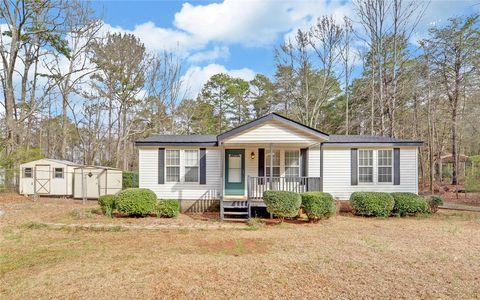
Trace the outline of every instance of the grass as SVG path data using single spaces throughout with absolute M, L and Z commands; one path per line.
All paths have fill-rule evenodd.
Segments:
M 261 225 L 261 220 L 253 220 L 256 230 L 192 230 L 187 226 L 174 230 L 100 230 L 86 225 L 93 219 L 80 217 L 76 219 L 70 215 L 73 210 L 87 211 L 96 207 L 94 203 L 85 206 L 73 201 L 43 200 L 39 202 L 0 201 L 0 208 L 7 213 L 0 220 L 0 299 L 49 298 L 111 298 L 112 293 L 122 298 L 276 298 L 282 297 L 321 298 L 406 298 L 480 298 L 478 271 L 480 267 L 480 213 L 443 211 L 428 218 L 391 218 L 385 219 L 365 218 L 341 215 L 317 224 L 303 224 Z M 144 219 L 111 219 L 91 213 L 95 223 L 110 224 L 110 228 L 124 228 L 120 225 L 165 221 L 153 217 Z M 193 220 L 182 214 L 177 220 L 164 220 L 178 224 L 203 224 L 207 221 Z M 80 229 L 68 227 L 55 228 L 49 225 L 59 220 L 83 225 Z

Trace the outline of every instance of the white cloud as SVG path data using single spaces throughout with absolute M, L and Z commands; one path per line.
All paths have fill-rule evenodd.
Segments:
M 255 72 L 248 68 L 236 69 L 232 70 L 228 70 L 225 66 L 217 64 L 210 64 L 204 67 L 197 66 L 193 66 L 188 69 L 185 74 L 181 79 L 184 84 L 184 92 L 187 98 L 192 98 L 196 97 L 201 90 L 204 84 L 215 74 L 224 73 L 237 78 L 241 78 L 245 80 L 252 80 L 255 76 Z
M 211 62 L 218 59 L 224 59 L 228 58 L 230 54 L 229 49 L 228 47 L 224 46 L 215 46 L 213 49 L 196 53 L 188 57 L 188 61 L 192 63 L 197 63 L 206 61 Z

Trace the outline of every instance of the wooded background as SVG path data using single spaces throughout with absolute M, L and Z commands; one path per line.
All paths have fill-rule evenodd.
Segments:
M 1 0 L 0 9 L 0 76 L 2 95 L 0 110 L 0 166 L 7 169 L 16 168 L 20 162 L 40 157 L 59 158 L 87 164 L 98 164 L 130 170 L 136 168 L 137 156 L 133 142 L 154 133 L 167 134 L 216 134 L 270 112 L 276 112 L 331 134 L 352 134 L 383 135 L 425 141 L 420 153 L 420 175 L 423 183 L 433 182 L 438 158 L 445 153 L 453 153 L 454 159 L 451 179 L 454 185 L 458 177 L 458 154 L 480 154 L 479 123 L 480 112 L 479 87 L 480 38 L 478 14 L 451 18 L 440 27 L 429 28 L 428 35 L 420 40 L 414 38 L 419 22 L 428 6 L 427 1 L 377 0 L 354 0 L 355 15 L 340 21 L 330 16 L 321 17 L 311 28 L 298 30 L 296 36 L 272 49 L 275 56 L 275 74 L 272 79 L 260 73 L 250 82 L 221 73 L 211 77 L 195 99 L 185 98 L 188 82 L 182 81 L 183 59 L 174 52 L 150 52 L 135 35 L 104 32 L 102 19 L 97 19 L 87 1 Z

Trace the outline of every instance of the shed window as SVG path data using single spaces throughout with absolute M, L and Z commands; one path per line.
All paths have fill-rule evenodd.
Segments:
M 185 182 L 198 182 L 199 174 L 199 166 L 198 168 L 199 162 L 199 155 L 198 150 L 186 150 L 184 151 L 185 157 L 184 159 L 185 163 Z
M 378 182 L 381 183 L 388 183 L 392 182 L 392 150 L 378 150 Z
M 32 178 L 32 168 L 30 167 L 26 168 L 24 168 L 24 173 L 23 171 L 24 178 Z
M 179 182 L 180 180 L 180 150 L 166 150 L 166 160 L 165 158 L 166 166 L 166 181 L 169 182 Z
M 299 177 L 300 175 L 300 155 L 299 151 L 296 150 L 292 151 L 287 151 L 289 150 L 285 151 L 285 176 L 288 177 Z
M 373 150 L 359 150 L 358 153 L 358 181 L 361 183 L 372 183 L 373 181 Z
M 273 157 L 273 177 L 280 177 L 280 150 L 274 150 L 272 151 Z M 265 173 L 268 178 L 270 175 L 270 152 L 266 150 L 265 161 Z
M 64 176 L 63 168 L 54 168 L 54 178 L 63 178 Z

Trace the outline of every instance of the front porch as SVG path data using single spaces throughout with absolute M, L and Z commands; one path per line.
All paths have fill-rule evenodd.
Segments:
M 250 217 L 252 207 L 265 207 L 263 200 L 263 193 L 268 190 L 297 192 L 316 191 L 322 191 L 322 159 L 321 144 L 328 139 L 329 135 L 276 114 L 270 114 L 266 116 L 226 132 L 218 136 L 218 145 L 221 149 L 222 159 L 222 166 L 221 215 L 222 219 L 229 219 Z

